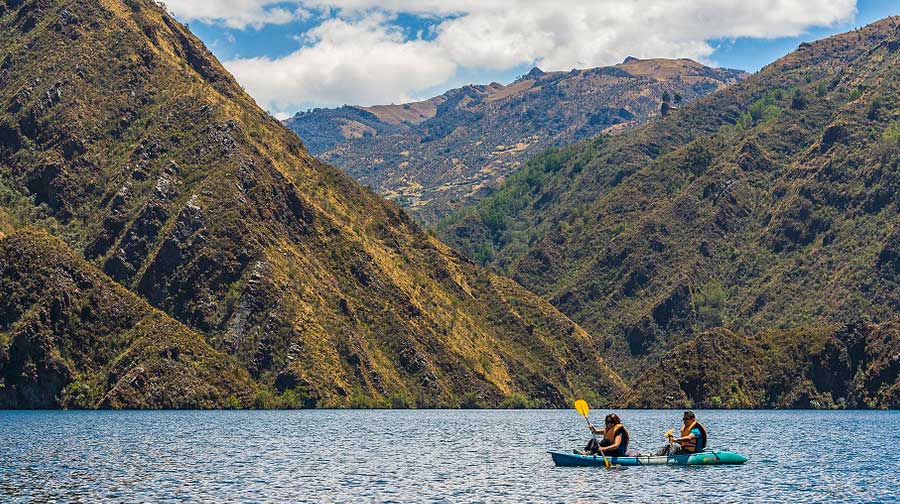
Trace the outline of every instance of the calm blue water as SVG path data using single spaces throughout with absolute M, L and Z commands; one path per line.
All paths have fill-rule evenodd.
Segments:
M 741 452 L 751 459 L 746 465 L 730 467 L 638 467 L 615 470 L 554 467 L 546 450 L 579 446 L 589 437 L 583 420 L 573 411 L 441 411 L 117 412 L 0 412 L 0 502 L 603 502 L 607 501 L 666 502 L 820 502 L 830 500 L 865 502 L 897 501 L 900 464 L 900 412 L 726 411 L 697 412 L 710 431 L 711 446 Z M 662 443 L 661 433 L 678 423 L 680 411 L 619 411 L 632 435 L 632 447 L 646 453 Z M 859 441 L 853 445 L 848 433 Z

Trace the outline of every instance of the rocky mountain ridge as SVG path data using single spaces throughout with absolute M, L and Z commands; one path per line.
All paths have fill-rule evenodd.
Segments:
M 628 59 L 614 66 L 564 72 L 544 72 L 536 67 L 510 84 L 467 85 L 427 100 L 405 104 L 368 107 L 346 106 L 336 109 L 318 109 L 298 114 L 285 121 L 318 157 L 337 166 L 381 194 L 403 205 L 419 221 L 430 226 L 453 210 L 473 204 L 499 186 L 504 177 L 518 169 L 524 161 L 545 147 L 565 145 L 600 133 L 627 129 L 659 115 L 664 95 L 674 107 L 744 79 L 747 74 L 741 71 L 710 68 L 688 59 Z

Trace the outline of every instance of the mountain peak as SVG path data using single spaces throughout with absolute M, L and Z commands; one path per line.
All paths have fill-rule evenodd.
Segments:
M 740 328 L 746 335 L 780 326 L 852 322 L 862 316 L 881 322 L 896 317 L 894 308 L 900 296 L 900 234 L 896 226 L 899 193 L 893 189 L 900 176 L 900 113 L 894 85 L 900 78 L 900 34 L 890 18 L 853 31 L 816 41 L 783 57 L 742 82 L 679 107 L 678 111 L 627 132 L 574 144 L 534 159 L 478 205 L 455 217 L 442 232 L 443 238 L 472 253 L 493 258 L 492 264 L 527 287 L 545 293 L 570 317 L 606 338 L 610 351 L 620 357 L 625 375 L 661 357 L 691 336 L 718 325 Z M 639 60 L 618 67 L 655 76 L 696 65 L 685 60 Z M 687 80 L 682 75 L 664 83 Z
M 546 74 L 541 69 L 537 67 L 533 67 L 530 71 L 522 76 L 523 79 L 536 79 Z

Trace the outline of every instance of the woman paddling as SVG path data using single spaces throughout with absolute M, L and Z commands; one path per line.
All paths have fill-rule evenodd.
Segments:
M 575 452 L 584 455 L 590 455 L 599 454 L 601 450 L 607 457 L 621 457 L 626 455 L 630 436 L 627 430 L 621 422 L 620 418 L 615 414 L 608 414 L 605 419 L 605 425 L 603 429 L 597 429 L 593 424 L 589 424 L 592 433 L 596 435 L 602 435 L 602 440 L 597 444 L 596 438 L 592 438 L 585 447 L 585 450 L 575 450 Z

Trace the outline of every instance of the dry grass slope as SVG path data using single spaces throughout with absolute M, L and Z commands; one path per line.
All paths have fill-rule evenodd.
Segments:
M 576 394 L 608 399 L 621 392 L 622 382 L 607 366 L 588 335 L 544 301 L 514 284 L 495 277 L 427 235 L 395 204 L 387 203 L 337 170 L 313 159 L 293 133 L 257 107 L 195 36 L 152 2 L 141 0 L 1 0 L 0 15 L 0 204 L 16 222 L 47 228 L 115 280 L 205 338 L 213 347 L 234 357 L 261 387 L 256 406 L 443 406 L 512 404 L 563 405 Z

